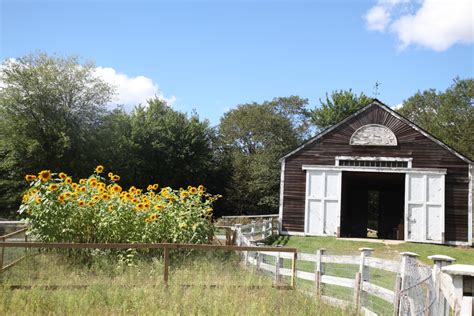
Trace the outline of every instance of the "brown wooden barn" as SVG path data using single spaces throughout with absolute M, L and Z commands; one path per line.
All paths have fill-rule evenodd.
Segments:
M 366 237 L 372 233 L 372 237 L 387 239 L 402 239 L 415 242 L 442 243 L 465 245 L 472 244 L 473 227 L 472 208 L 473 161 L 462 155 L 379 101 L 375 100 L 341 122 L 325 130 L 281 159 L 281 181 L 279 214 L 281 234 L 350 237 Z

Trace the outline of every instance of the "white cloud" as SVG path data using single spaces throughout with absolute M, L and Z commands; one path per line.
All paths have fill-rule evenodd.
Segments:
M 377 6 L 372 7 L 367 13 L 365 17 L 367 23 L 367 27 L 369 30 L 378 31 L 384 31 L 386 28 L 390 21 L 390 14 L 386 8 L 382 6 L 377 5 Z
M 125 109 L 130 110 L 136 105 L 140 104 L 145 105 L 147 100 L 155 96 L 167 102 L 167 104 L 171 106 L 176 101 L 176 97 L 174 96 L 167 98 L 164 95 L 157 84 L 150 78 L 143 76 L 130 77 L 125 74 L 117 72 L 115 69 L 111 68 L 97 67 L 95 71 L 97 76 L 98 76 L 108 83 L 112 85 L 116 88 L 116 97 L 113 101 L 113 104 L 117 104 L 124 105 Z
M 474 43 L 474 2 L 471 0 L 422 0 L 418 1 L 394 0 L 379 0 L 376 5 L 369 9 L 364 17 L 368 29 L 375 31 L 384 31 L 388 29 L 396 35 L 400 43 L 400 48 L 404 49 L 412 45 L 419 46 L 439 51 L 443 51 L 458 43 Z M 421 3 L 415 10 L 412 10 L 413 4 Z

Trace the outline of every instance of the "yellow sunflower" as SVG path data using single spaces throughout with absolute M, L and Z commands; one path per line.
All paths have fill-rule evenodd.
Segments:
M 36 176 L 34 175 L 26 175 L 25 178 L 26 181 L 30 182 L 36 179 Z
M 95 169 L 96 173 L 102 173 L 104 171 L 104 167 L 102 165 L 98 165 Z
M 51 177 L 51 171 L 49 170 L 44 170 L 39 173 L 38 178 L 43 182 L 44 182 L 48 181 Z
M 55 191 L 60 187 L 56 184 L 50 184 L 48 187 L 48 189 L 52 191 Z
M 60 172 L 59 174 L 59 178 L 62 178 L 60 179 L 65 180 L 67 178 L 67 174 L 63 172 Z
M 85 205 L 85 201 L 81 200 L 78 201 L 78 206 L 82 206 L 81 207 Z
M 192 188 L 189 188 L 189 193 L 194 195 L 195 194 L 196 194 L 198 190 L 194 187 L 190 187 Z

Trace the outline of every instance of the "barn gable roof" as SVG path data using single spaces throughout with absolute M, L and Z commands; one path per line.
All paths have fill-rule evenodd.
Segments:
M 440 146 L 444 148 L 465 162 L 469 164 L 474 164 L 474 161 L 471 160 L 432 135 L 417 125 L 401 115 L 377 99 L 373 99 L 373 101 L 367 105 L 363 107 L 356 112 L 341 121 L 326 129 L 307 141 L 297 148 L 284 156 L 279 160 L 281 161 L 291 156 L 325 135 L 330 133 L 338 127 L 342 125 L 350 120 L 355 117 L 361 114 L 373 106 L 377 106 L 384 110 L 388 112 L 393 116 L 405 123 L 420 133 Z

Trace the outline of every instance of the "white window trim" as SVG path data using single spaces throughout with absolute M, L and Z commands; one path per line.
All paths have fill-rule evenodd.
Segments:
M 358 172 L 374 172 L 397 173 L 413 173 L 436 174 L 446 174 L 448 169 L 436 168 L 409 168 L 377 167 L 368 167 L 346 166 L 319 165 L 303 165 L 301 170 L 336 170 Z
M 474 224 L 473 217 L 473 189 L 474 183 L 473 185 L 474 179 L 474 166 L 473 164 L 469 164 L 468 175 L 469 182 L 468 195 L 468 244 L 469 246 L 473 244 L 473 228 Z
M 403 162 L 407 162 L 407 166 L 408 168 L 412 168 L 412 164 L 413 158 L 390 157 L 370 157 L 350 156 L 336 156 L 335 159 L 335 166 L 339 166 L 340 165 L 339 161 L 341 160 L 362 161 L 390 161 Z M 384 168 L 389 168 L 387 167 L 381 167 Z

